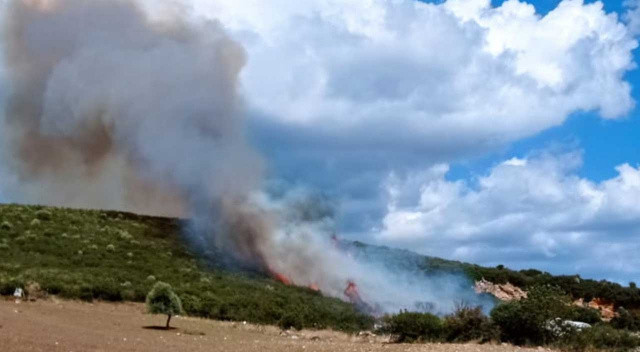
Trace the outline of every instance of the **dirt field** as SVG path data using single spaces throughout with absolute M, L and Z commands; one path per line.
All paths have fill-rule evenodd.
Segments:
M 277 351 L 389 351 L 481 352 L 522 351 L 527 350 L 510 346 L 433 344 L 419 345 L 388 344 L 383 337 L 363 336 L 351 336 L 330 331 L 282 332 L 275 327 L 254 326 L 250 324 L 220 322 L 200 319 L 177 317 L 172 320 L 172 324 L 176 329 L 168 331 L 155 328 L 164 324 L 165 317 L 144 314 L 144 305 L 138 304 L 84 303 L 51 299 L 46 301 L 30 302 L 0 301 L 0 350 L 5 351 L 157 351 L 216 351 L 233 352 L 258 351 L 262 352 Z

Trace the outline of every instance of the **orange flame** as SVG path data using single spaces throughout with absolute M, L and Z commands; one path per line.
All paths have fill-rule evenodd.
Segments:
M 270 268 L 268 270 L 273 279 L 283 284 L 288 286 L 292 285 L 292 282 L 290 278 L 282 273 L 281 273 Z
M 347 282 L 347 286 L 344 291 L 345 296 L 349 299 L 352 303 L 359 304 L 363 302 L 360 296 L 359 291 L 357 286 L 353 281 L 350 280 Z

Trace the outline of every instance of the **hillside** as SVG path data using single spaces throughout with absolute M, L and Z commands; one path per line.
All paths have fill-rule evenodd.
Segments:
M 141 302 L 152 285 L 159 280 L 171 283 L 182 298 L 186 311 L 191 315 L 226 320 L 235 320 L 291 326 L 321 328 L 328 327 L 349 331 L 371 328 L 373 320 L 357 311 L 353 306 L 338 299 L 325 297 L 311 289 L 287 286 L 258 272 L 225 269 L 224 260 L 220 253 L 207 256 L 206 262 L 185 246 L 180 234 L 180 220 L 109 211 L 78 210 L 38 206 L 0 205 L 0 291 L 1 295 L 11 295 L 16 287 L 28 287 L 37 294 L 45 293 L 82 300 L 131 301 Z M 503 267 L 492 268 L 419 255 L 409 251 L 373 246 L 358 242 L 340 241 L 340 245 L 358 258 L 380 261 L 389 268 L 435 276 L 449 274 L 468 278 L 459 282 L 460 289 L 468 290 L 474 282 L 483 278 L 497 284 L 509 283 L 524 289 L 541 284 L 551 284 L 560 287 L 575 299 L 582 298 L 586 301 L 596 298 L 627 308 L 636 309 L 640 308 L 640 291 L 635 287 L 627 287 L 604 281 L 585 280 L 577 276 L 555 276 L 535 270 L 514 271 Z
M 81 210 L 35 206 L 0 205 L 0 295 L 12 295 L 16 287 L 24 287 L 33 295 L 49 294 L 71 299 L 142 302 L 152 285 L 159 280 L 170 283 L 182 299 L 185 311 L 190 315 L 217 319 L 313 328 L 332 328 L 345 331 L 355 331 L 371 328 L 373 319 L 360 313 L 351 305 L 340 300 L 326 297 L 310 289 L 284 285 L 258 273 L 223 270 L 213 257 L 205 262 L 197 258 L 180 240 L 180 220 L 136 215 L 122 212 Z
M 445 273 L 460 274 L 475 282 L 484 279 L 495 284 L 510 284 L 525 290 L 533 286 L 546 285 L 558 286 L 575 300 L 582 299 L 587 302 L 597 298 L 602 301 L 614 304 L 616 308 L 621 307 L 633 310 L 640 310 L 640 290 L 633 282 L 628 288 L 617 283 L 601 280 L 584 279 L 577 275 L 554 275 L 534 269 L 515 271 L 500 265 L 496 267 L 485 267 L 473 264 L 420 255 L 410 251 L 370 245 L 359 242 L 353 242 L 347 246 L 358 255 L 368 257 L 384 258 L 386 265 L 393 267 L 401 267 L 405 270 L 419 270 L 428 274 L 440 274 Z

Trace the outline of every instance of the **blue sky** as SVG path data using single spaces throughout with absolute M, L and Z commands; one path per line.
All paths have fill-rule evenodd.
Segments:
M 640 110 L 636 107 L 619 120 L 610 121 L 602 120 L 595 112 L 580 112 L 572 114 L 567 121 L 559 126 L 551 128 L 535 135 L 512 143 L 497 152 L 461 163 L 453 166 L 449 177 L 453 179 L 460 179 L 484 172 L 493 164 L 508 156 L 525 157 L 530 151 L 560 144 L 577 147 L 584 150 L 583 165 L 577 174 L 595 181 L 599 181 L 613 177 L 615 173 L 614 166 L 627 162 L 634 164 L 640 163 Z M 626 80 L 632 84 L 632 96 L 636 102 L 640 101 L 640 70 L 636 69 L 625 74 Z M 544 15 L 555 8 L 560 1 L 556 0 L 545 0 L 541 1 L 530 1 L 536 8 L 537 13 Z M 603 1 L 605 11 L 623 14 L 626 9 L 622 1 Z M 633 54 L 635 63 L 640 62 L 640 50 L 635 50 Z M 492 5 L 498 6 L 505 2 L 500 0 L 493 0 Z
M 533 267 L 554 272 L 621 281 L 640 280 L 640 120 L 640 81 L 638 39 L 640 24 L 639 1 L 526 1 L 452 0 L 431 2 L 371 0 L 353 1 L 315 0 L 306 2 L 272 1 L 179 0 L 191 20 L 214 19 L 247 58 L 239 72 L 238 85 L 243 104 L 242 128 L 255 152 L 265 160 L 264 193 L 277 199 L 290 193 L 320 195 L 335 207 L 335 228 L 342 236 L 373 243 L 410 249 L 420 253 L 488 265 L 504 264 L 516 268 Z M 55 185 L 47 174 L 34 175 L 28 185 L 14 178 L 22 172 L 10 155 L 4 155 L 1 193 L 10 201 L 95 205 L 71 184 Z M 191 144 L 166 138 L 176 144 L 143 151 L 161 160 L 171 148 L 188 151 Z M 117 193 L 110 189 L 99 206 L 119 207 L 127 203 L 118 197 L 123 188 L 116 182 Z M 154 17 L 167 14 L 157 1 L 139 0 Z M 61 94 L 44 94 L 50 106 L 73 104 Z M 51 67 L 52 78 L 60 79 L 71 66 Z M 65 117 L 48 114 L 53 126 L 64 126 Z M 160 177 L 160 183 L 184 184 L 170 172 L 168 179 Z M 124 149 L 138 158 L 145 154 L 128 144 Z M 134 51 L 141 62 L 159 60 Z M 119 109 L 136 105 L 113 98 Z M 171 69 L 154 73 L 171 81 Z M 78 183 L 78 175 L 55 178 Z M 178 159 L 171 161 L 181 168 L 187 160 Z M 0 88 L 11 84 L 0 76 Z M 158 173 L 141 166 L 146 175 Z M 132 138 L 128 129 L 124 142 Z

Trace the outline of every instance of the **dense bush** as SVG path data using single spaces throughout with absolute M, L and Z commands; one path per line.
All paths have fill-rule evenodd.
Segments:
M 574 321 L 582 322 L 587 323 L 593 325 L 602 322 L 601 314 L 598 310 L 591 308 L 587 307 L 575 306 L 575 305 L 570 307 L 568 319 Z
M 494 340 L 498 340 L 500 333 L 498 329 L 482 311 L 481 307 L 477 307 L 473 308 L 465 305 L 459 305 L 453 313 L 444 317 L 443 330 L 443 337 L 445 341 L 452 342 L 464 342 L 473 341 L 484 342 Z
M 531 289 L 528 293 L 528 297 L 519 301 L 511 301 L 500 304 L 493 309 L 490 315 L 493 322 L 501 329 L 501 340 L 520 345 L 525 344 L 540 345 L 552 342 L 556 337 L 548 327 L 548 322 L 558 318 L 568 320 L 571 316 L 571 309 L 569 300 L 558 288 L 547 286 L 539 286 Z
M 443 331 L 443 324 L 441 319 L 433 314 L 410 312 L 405 311 L 395 315 L 387 316 L 383 318 L 383 326 L 381 329 L 382 332 L 390 334 L 395 342 L 418 342 L 435 341 L 441 339 Z
M 611 322 L 611 326 L 618 329 L 623 329 L 633 331 L 640 331 L 640 317 L 622 307 L 621 307 L 616 311 L 617 315 Z
M 278 322 L 278 326 L 283 329 L 289 329 L 293 328 L 297 330 L 301 330 L 304 325 L 301 315 L 294 313 L 290 312 L 284 314 Z
M 628 351 L 640 347 L 640 337 L 635 336 L 624 330 L 618 330 L 606 324 L 598 324 L 590 328 L 579 331 L 575 331 L 570 334 L 565 334 L 555 345 L 564 350 L 577 352 L 599 350 Z

